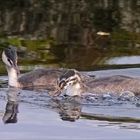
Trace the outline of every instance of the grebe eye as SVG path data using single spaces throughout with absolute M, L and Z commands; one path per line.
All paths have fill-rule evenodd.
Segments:
M 8 58 L 7 57 L 7 61 L 12 65 L 12 61 Z

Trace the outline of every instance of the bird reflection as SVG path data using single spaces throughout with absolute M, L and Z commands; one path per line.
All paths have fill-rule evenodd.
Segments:
M 12 123 L 17 123 L 17 117 L 18 109 L 19 95 L 19 89 L 15 88 L 9 88 L 7 94 L 7 101 L 5 109 L 5 111 L 4 115 L 2 119 L 5 124 Z
M 65 121 L 70 121 L 74 122 L 74 121 L 78 120 L 81 114 L 81 109 L 82 107 L 80 103 L 81 98 L 77 96 L 73 97 L 66 97 L 62 99 L 52 99 L 50 103 L 50 106 L 54 109 L 59 113 L 61 119 Z
M 70 121 L 73 122 L 79 119 L 79 118 L 81 114 L 81 107 L 82 109 L 81 102 L 81 97 L 77 96 L 69 97 L 70 96 L 65 96 L 58 98 L 51 98 L 48 100 L 45 98 L 41 98 L 42 97 L 42 95 L 38 95 L 37 98 L 38 100 L 36 100 L 30 98 L 31 103 L 35 105 L 37 105 L 44 108 L 49 108 L 53 109 L 53 111 L 57 112 L 62 120 L 66 121 Z M 9 88 L 7 94 L 7 101 L 5 109 L 5 111 L 4 115 L 2 119 L 5 124 L 12 123 L 17 123 L 18 119 L 18 110 L 20 99 L 20 95 L 19 97 L 20 90 L 16 88 Z M 39 100 L 40 98 L 42 100 Z M 26 98 L 25 99 L 26 101 Z

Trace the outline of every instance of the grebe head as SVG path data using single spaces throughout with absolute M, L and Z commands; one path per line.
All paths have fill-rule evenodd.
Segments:
M 81 94 L 81 88 L 82 80 L 79 73 L 77 72 L 79 71 L 73 70 L 69 70 L 61 76 L 60 77 L 58 80 L 58 85 L 60 89 L 61 93 L 71 96 L 80 96 Z
M 19 70 L 17 64 L 17 55 L 16 48 L 12 46 L 9 46 L 3 50 L 2 55 L 2 60 L 5 64 L 8 70 L 9 69 L 14 68 L 17 72 L 18 74 L 19 72 Z
M 17 55 L 16 48 L 12 46 L 9 46 L 3 50 L 2 55 L 2 60 L 6 66 L 6 67 L 8 74 L 9 81 L 8 82 L 9 86 L 16 87 L 20 86 L 18 84 L 18 78 L 19 70 L 17 64 Z

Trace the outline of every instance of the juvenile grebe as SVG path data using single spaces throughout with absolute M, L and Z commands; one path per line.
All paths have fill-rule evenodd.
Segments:
M 69 71 L 68 71 L 61 76 L 60 77 L 58 80 L 58 83 L 59 91 L 56 96 L 62 93 L 70 96 L 76 96 L 74 95 L 80 96 L 83 94 L 87 93 L 102 94 L 106 93 L 117 94 L 121 95 L 122 94 L 125 92 L 134 93 L 134 95 L 140 95 L 140 79 L 136 78 L 129 77 L 125 76 L 118 75 L 104 78 L 100 78 L 96 79 L 96 78 L 92 80 L 86 82 L 82 82 L 82 81 L 81 77 L 77 71 L 73 70 Z
M 60 76 L 58 80 L 58 86 L 60 90 L 61 93 L 62 91 L 62 93 L 70 96 L 74 96 L 76 95 L 80 96 L 83 91 L 83 86 L 82 88 L 83 84 L 81 78 L 78 72 L 79 71 L 73 70 L 69 70 L 71 71 L 68 71 Z
M 2 55 L 2 59 L 6 66 L 7 72 L 8 72 L 8 76 L 9 80 L 8 81 L 8 85 L 12 87 L 18 87 L 24 89 L 32 89 L 36 88 L 47 89 L 55 89 L 57 85 L 57 80 L 64 72 L 65 74 L 66 69 L 61 68 L 59 69 L 37 69 L 27 73 L 20 76 L 19 73 L 19 69 L 17 65 L 17 60 L 18 60 L 16 48 L 12 46 L 9 46 L 3 50 Z M 81 74 L 81 75 L 83 78 L 83 80 L 86 80 L 92 77 L 86 76 L 88 75 Z

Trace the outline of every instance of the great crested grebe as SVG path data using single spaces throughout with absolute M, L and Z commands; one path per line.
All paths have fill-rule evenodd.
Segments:
M 3 50 L 2 55 L 2 59 L 6 66 L 6 67 L 8 74 L 8 85 L 11 87 L 16 87 L 24 89 L 32 89 L 36 88 L 47 89 L 55 89 L 57 85 L 57 80 L 64 72 L 65 74 L 66 69 L 61 68 L 59 69 L 37 69 L 30 72 L 26 73 L 22 75 L 19 75 L 19 69 L 17 65 L 17 58 L 18 60 L 16 48 L 12 46 L 9 46 Z M 81 75 L 85 81 L 91 77 L 87 75 L 81 74 Z
M 69 71 L 68 71 L 61 76 L 60 77 L 58 80 L 58 84 L 59 90 L 55 96 L 57 96 L 61 94 L 65 94 L 71 96 L 80 96 L 86 94 L 84 93 L 88 93 L 93 94 L 91 93 L 98 94 L 110 93 L 113 94 L 118 94 L 120 95 L 126 92 L 135 95 L 140 95 L 140 79 L 136 78 L 129 77 L 125 76 L 118 75 L 104 78 L 100 78 L 96 79 L 96 78 L 92 80 L 86 82 L 82 82 L 82 81 L 81 77 L 77 71 L 73 70 Z

